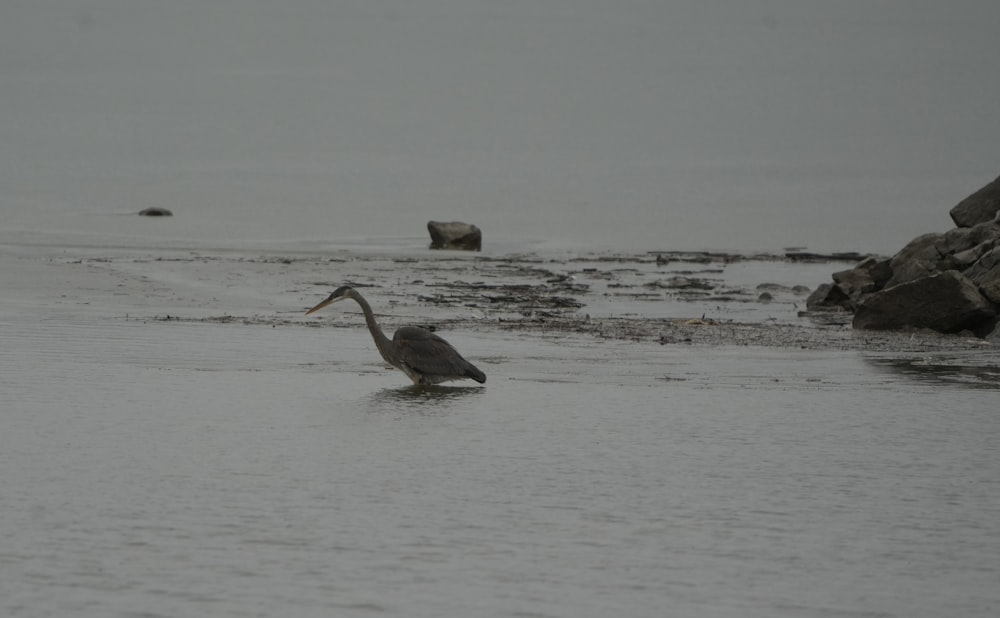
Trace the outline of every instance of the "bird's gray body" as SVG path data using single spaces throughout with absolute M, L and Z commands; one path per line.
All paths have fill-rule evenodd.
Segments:
M 307 315 L 332 303 L 348 298 L 355 300 L 361 307 L 370 331 L 380 354 L 386 362 L 402 371 L 417 385 L 432 385 L 447 381 L 469 378 L 481 383 L 486 381 L 485 374 L 459 354 L 447 341 L 426 329 L 414 326 L 404 326 L 397 330 L 390 341 L 379 328 L 369 304 L 355 289 L 342 285 L 326 299 L 308 311 Z
M 403 326 L 396 331 L 393 338 L 393 346 L 398 352 L 399 368 L 416 384 L 430 385 L 457 379 L 470 378 L 482 383 L 486 380 L 485 374 L 461 356 L 447 341 L 426 329 L 414 326 Z M 385 358 L 388 363 L 393 364 L 391 359 Z

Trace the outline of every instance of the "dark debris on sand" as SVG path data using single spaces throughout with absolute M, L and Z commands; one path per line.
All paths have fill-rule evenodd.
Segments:
M 639 254 L 607 254 L 546 259 L 533 255 L 460 259 L 377 257 L 354 256 L 348 261 L 338 262 L 336 274 L 330 274 L 327 258 L 296 258 L 292 260 L 304 273 L 297 282 L 305 297 L 343 283 L 373 288 L 386 309 L 386 326 L 428 322 L 444 331 L 458 329 L 530 333 L 548 337 L 588 336 L 597 338 L 657 343 L 669 346 L 764 346 L 785 348 L 884 351 L 952 350 L 981 349 L 995 344 L 964 335 L 946 336 L 931 332 L 860 332 L 850 329 L 847 313 L 795 311 L 801 296 L 810 292 L 807 285 L 785 286 L 758 281 L 743 288 L 722 281 L 727 265 L 748 261 L 801 262 L 800 255 L 744 255 L 704 252 L 655 252 Z M 757 303 L 782 310 L 785 320 L 736 321 L 698 312 L 687 318 L 645 317 L 643 307 L 661 301 L 684 307 L 686 303 Z M 283 317 L 267 314 L 242 317 L 227 315 L 198 319 L 211 322 L 279 326 L 316 326 L 358 327 L 357 320 L 330 317 L 323 321 L 305 320 L 294 311 Z M 632 308 L 632 312 L 621 315 L 601 314 L 587 308 L 604 302 Z M 266 260 L 267 264 L 284 265 L 284 260 Z M 319 268 L 325 269 L 323 278 L 316 277 Z
M 887 352 L 996 350 L 997 340 L 982 340 L 969 333 L 943 335 L 927 330 L 893 332 L 852 330 L 848 311 L 805 311 L 803 298 L 810 293 L 809 285 L 782 285 L 766 282 L 744 282 L 738 285 L 724 279 L 729 266 L 749 262 L 781 262 L 795 264 L 813 260 L 846 259 L 849 254 L 813 255 L 734 254 L 717 252 L 661 252 L 597 254 L 549 258 L 532 255 L 440 257 L 407 257 L 345 253 L 332 256 L 240 256 L 191 254 L 183 257 L 135 257 L 131 261 L 205 266 L 240 281 L 247 266 L 254 268 L 251 295 L 269 280 L 281 288 L 282 299 L 290 288 L 301 294 L 304 303 L 342 284 L 372 289 L 381 304 L 387 328 L 406 323 L 447 330 L 518 332 L 547 337 L 581 336 L 679 346 L 763 346 L 784 348 L 880 351 Z M 205 317 L 204 309 L 214 306 L 196 300 L 200 316 L 194 317 L 180 310 L 137 318 L 153 321 L 205 322 L 276 327 L 359 327 L 356 318 L 304 319 L 299 311 L 288 309 L 244 315 L 230 313 L 235 306 L 219 306 L 219 314 Z M 725 309 L 736 306 L 758 307 L 755 316 L 765 316 L 772 310 L 782 319 L 724 319 Z M 657 303 L 669 303 L 677 313 L 692 308 L 687 318 L 649 317 L 664 313 Z M 71 262 L 104 267 L 114 264 L 115 258 L 85 257 Z M 721 310 L 716 315 L 701 310 L 707 303 Z M 608 306 L 628 309 L 617 314 L 607 311 Z

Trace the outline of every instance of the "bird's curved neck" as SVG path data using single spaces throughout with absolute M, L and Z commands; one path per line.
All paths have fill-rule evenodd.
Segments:
M 354 293 L 349 296 L 356 301 L 360 306 L 363 312 L 367 326 L 375 342 L 376 346 L 383 358 L 391 364 L 395 365 L 395 363 L 391 358 L 390 353 L 392 349 L 391 341 L 383 332 L 377 322 L 370 306 L 366 300 L 358 294 Z

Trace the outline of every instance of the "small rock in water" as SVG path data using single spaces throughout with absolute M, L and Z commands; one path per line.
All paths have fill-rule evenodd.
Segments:
M 173 214 L 169 209 L 158 207 L 151 207 L 142 210 L 137 213 L 141 216 L 154 217 L 166 217 L 173 216 Z
M 480 251 L 482 242 L 482 232 L 477 226 L 461 222 L 445 222 L 429 221 L 427 225 L 428 231 L 431 237 L 430 249 L 448 249 Z

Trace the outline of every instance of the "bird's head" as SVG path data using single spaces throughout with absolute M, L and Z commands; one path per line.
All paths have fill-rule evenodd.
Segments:
M 305 315 L 311 314 L 333 303 L 350 297 L 350 293 L 354 291 L 350 286 L 342 286 L 338 288 L 324 300 L 319 303 L 307 311 Z

